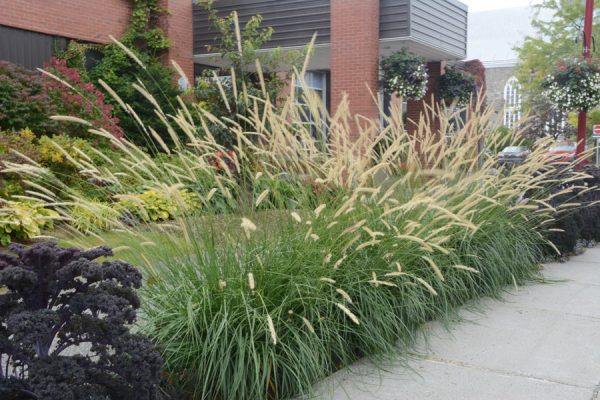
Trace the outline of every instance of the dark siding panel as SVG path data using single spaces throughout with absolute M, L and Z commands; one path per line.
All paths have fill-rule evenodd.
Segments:
M 56 50 L 66 46 L 66 39 L 40 33 L 23 30 L 5 26 L 0 26 L 0 60 L 11 62 L 32 70 L 43 67 L 44 63 L 48 62 Z
M 411 0 L 411 35 L 415 38 L 423 40 L 455 54 L 465 56 L 466 52 L 467 18 L 468 19 L 466 6 L 454 0 Z
M 269 43 L 270 47 L 302 46 L 309 43 L 314 33 L 317 32 L 317 43 L 330 43 L 330 4 L 329 0 L 222 0 L 215 3 L 220 15 L 225 16 L 233 11 L 237 11 L 242 25 L 246 23 L 252 15 L 261 14 L 263 18 L 262 26 L 271 26 L 274 30 L 272 39 Z M 206 46 L 215 43 L 216 33 L 209 25 L 206 11 L 200 6 L 194 5 L 194 54 L 207 54 Z
M 435 47 L 460 55 L 466 54 L 467 10 L 465 5 L 455 0 L 380 0 L 380 38 L 389 38 L 411 37 L 425 41 Z
M 380 38 L 388 38 L 405 37 L 409 36 L 410 28 L 410 9 L 409 0 L 380 0 Z

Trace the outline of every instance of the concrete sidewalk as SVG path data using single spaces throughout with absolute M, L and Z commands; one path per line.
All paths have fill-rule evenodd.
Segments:
M 449 331 L 438 323 L 430 323 L 424 328 L 429 343 L 421 342 L 413 358 L 394 365 L 385 365 L 383 371 L 365 360 L 335 374 L 320 387 L 318 399 L 353 400 L 538 400 L 600 400 L 600 248 L 595 248 L 562 264 L 548 264 L 543 273 L 549 279 L 560 279 L 566 282 L 533 285 L 513 290 L 501 301 L 487 299 L 483 301 L 480 312 L 462 310 L 459 315 L 466 320 L 451 327 Z

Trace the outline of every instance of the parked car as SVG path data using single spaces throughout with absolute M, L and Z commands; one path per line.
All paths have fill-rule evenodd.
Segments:
M 511 165 L 523 163 L 527 158 L 531 152 L 529 148 L 525 146 L 510 146 L 503 149 L 498 155 L 498 163 L 504 165 Z
M 559 142 L 550 147 L 546 156 L 546 161 L 557 162 L 571 162 L 575 160 L 576 156 L 576 143 L 569 141 L 562 141 L 564 142 Z

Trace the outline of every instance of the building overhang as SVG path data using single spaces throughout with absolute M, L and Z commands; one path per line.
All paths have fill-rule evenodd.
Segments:
M 381 57 L 387 56 L 404 48 L 410 53 L 422 57 L 427 61 L 451 61 L 464 59 L 466 53 L 462 52 L 455 52 L 441 48 L 433 43 L 429 43 L 425 40 L 413 37 L 401 37 L 397 38 L 383 38 L 379 40 L 380 52 Z M 309 59 L 308 70 L 329 70 L 331 62 L 331 47 L 330 43 L 319 43 L 315 44 Z M 207 54 L 198 54 L 194 55 L 194 63 L 213 67 L 222 67 L 223 63 L 219 54 L 213 53 Z M 291 51 L 303 51 L 307 46 L 291 46 L 281 48 L 283 53 Z M 259 54 L 271 51 L 273 49 L 263 49 L 258 51 Z M 282 70 L 287 70 L 289 66 L 282 65 Z
M 379 0 L 379 39 L 380 55 L 385 56 L 391 53 L 405 48 L 411 53 L 421 56 L 428 61 L 460 60 L 466 57 L 468 10 L 466 5 L 456 0 Z M 241 26 L 247 23 L 253 15 L 260 14 L 263 18 L 263 26 L 273 27 L 273 33 L 269 43 L 271 47 L 280 48 L 284 51 L 303 49 L 316 32 L 317 35 L 314 50 L 310 60 L 309 68 L 315 70 L 325 70 L 330 68 L 331 39 L 331 0 L 220 0 L 214 3 L 220 16 L 224 17 L 237 10 Z M 211 27 L 206 10 L 196 4 L 194 8 L 194 61 L 199 64 L 214 66 L 222 65 L 217 54 L 208 54 L 207 48 L 218 42 L 218 33 Z

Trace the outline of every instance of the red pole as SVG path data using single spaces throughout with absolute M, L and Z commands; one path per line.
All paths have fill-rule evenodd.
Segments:
M 589 62 L 591 62 L 592 31 L 593 20 L 594 0 L 586 0 L 586 6 L 584 24 L 583 53 L 584 58 Z M 587 113 L 582 111 L 579 115 L 578 125 L 577 148 L 576 154 L 577 158 L 583 153 L 585 152 L 587 119 Z

